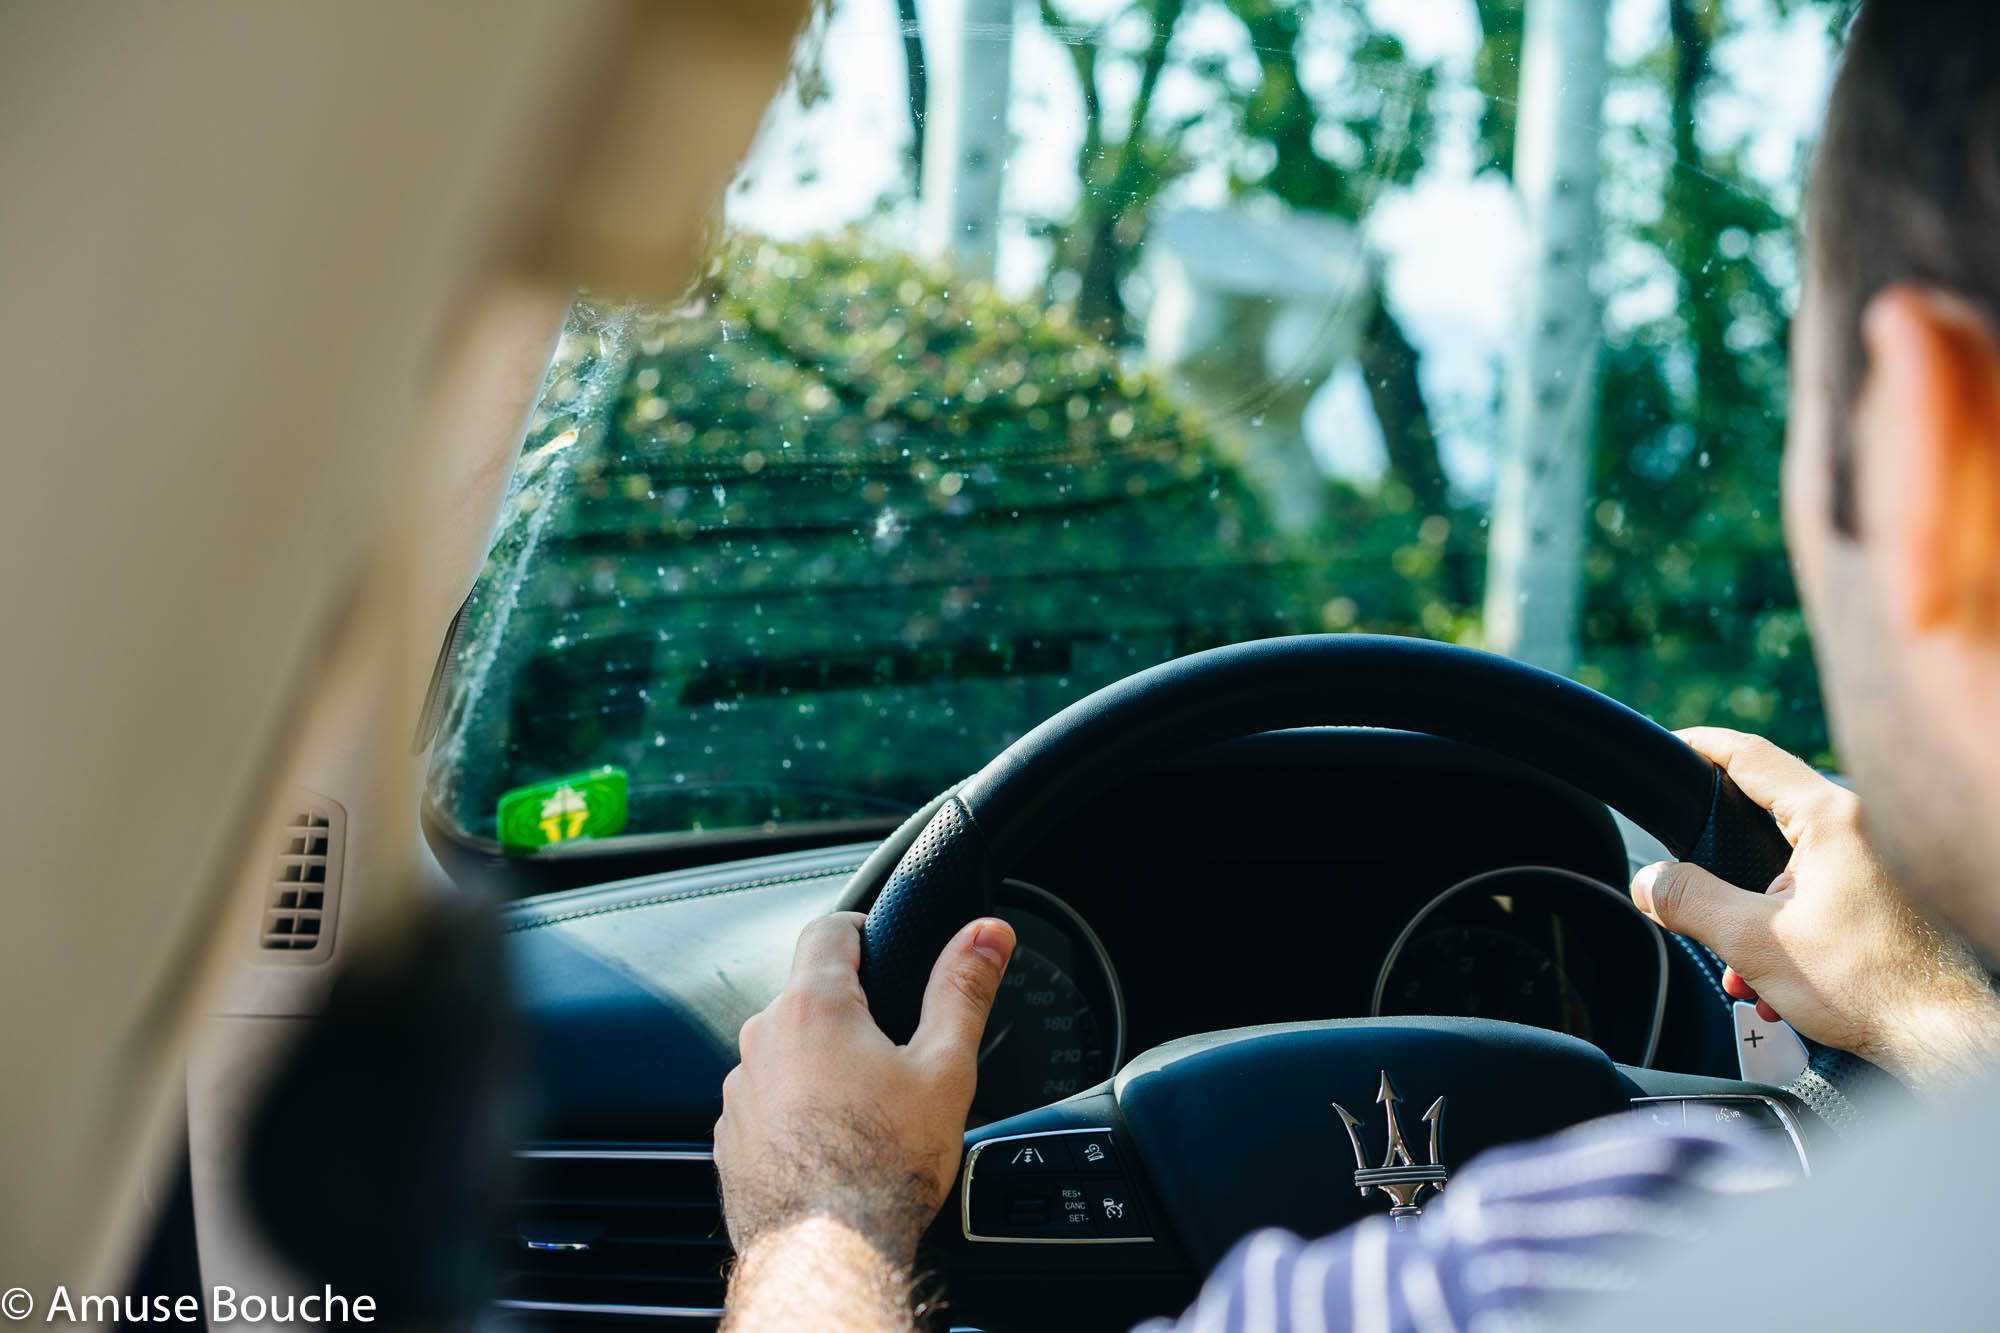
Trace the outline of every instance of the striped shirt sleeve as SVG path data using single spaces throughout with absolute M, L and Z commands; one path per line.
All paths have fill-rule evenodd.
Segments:
M 1718 1134 L 1665 1132 L 1635 1116 L 1623 1115 L 1591 1123 L 1541 1141 L 1491 1150 L 1467 1164 L 1412 1228 L 1397 1231 L 1384 1214 L 1312 1243 L 1279 1229 L 1259 1232 L 1242 1241 L 1209 1277 L 1196 1303 L 1178 1321 L 1152 1320 L 1134 1333 L 1502 1333 L 1551 1327 L 1575 1302 L 1631 1286 L 1648 1249 L 1697 1235 L 1722 1197 L 1772 1189 L 1794 1178 L 1762 1145 Z

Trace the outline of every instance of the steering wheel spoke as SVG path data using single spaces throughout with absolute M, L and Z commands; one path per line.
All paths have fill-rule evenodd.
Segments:
M 1271 1025 L 1181 1038 L 1139 1055 L 1111 1082 L 1058 1103 L 970 1130 L 958 1182 L 931 1235 L 932 1260 L 949 1275 L 954 1304 L 985 1327 L 1008 1328 L 1009 1312 L 1046 1320 L 1052 1291 L 1067 1291 L 1076 1326 L 1123 1327 L 1147 1315 L 1179 1311 L 1203 1274 L 1249 1232 L 1271 1225 L 1316 1237 L 1376 1214 L 1410 1225 L 1478 1153 L 1608 1115 L 1631 1113 L 1667 1132 L 1720 1132 L 1766 1148 L 1772 1162 L 1805 1176 L 1829 1129 L 1799 1096 L 1774 1086 L 1616 1065 L 1593 1046 L 1563 1034 L 1487 1019 L 1397 1017 Z

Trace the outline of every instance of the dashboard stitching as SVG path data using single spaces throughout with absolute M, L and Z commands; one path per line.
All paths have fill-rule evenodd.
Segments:
M 673 902 L 693 900 L 753 889 L 808 882 L 812 880 L 852 875 L 856 865 L 835 866 L 803 874 L 794 874 L 754 880 L 732 882 L 701 889 L 683 890 L 525 921 L 508 923 L 504 928 L 504 933 L 515 933 L 576 920 Z

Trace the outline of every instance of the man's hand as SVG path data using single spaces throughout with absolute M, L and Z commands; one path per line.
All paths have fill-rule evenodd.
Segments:
M 903 1316 L 897 1327 L 908 1326 L 907 1290 L 918 1238 L 942 1205 L 960 1160 L 963 1130 L 974 1092 L 978 1042 L 1016 940 L 1010 925 L 992 917 L 971 922 L 945 947 L 930 976 L 918 1028 L 907 1046 L 896 1046 L 876 1027 L 858 979 L 861 914 L 841 913 L 813 921 L 801 935 L 787 987 L 771 1005 L 744 1024 L 739 1037 L 741 1062 L 723 1082 L 724 1109 L 715 1131 L 715 1158 L 722 1185 L 725 1220 L 740 1263 L 731 1291 L 731 1327 L 879 1327 L 884 1323 L 830 1323 L 825 1300 L 853 1309 L 858 1296 Z
M 1725 769 L 1743 793 L 1771 812 L 1794 851 L 1787 868 L 1761 894 L 1740 889 L 1689 863 L 1661 863 L 1641 869 L 1632 883 L 1633 901 L 1659 925 L 1704 943 L 1728 964 L 1723 985 L 1736 999 L 1756 999 L 1761 1017 L 1773 1022 L 1782 1014 L 1798 1031 L 1828 1045 L 1861 1055 L 1917 1087 L 1946 1083 L 1978 1069 L 2000 1044 L 2000 1007 L 1984 970 L 1965 944 L 1924 920 L 1897 890 L 1863 834 L 1858 797 L 1766 740 L 1725 729 L 1697 728 L 1679 733 L 1692 747 Z

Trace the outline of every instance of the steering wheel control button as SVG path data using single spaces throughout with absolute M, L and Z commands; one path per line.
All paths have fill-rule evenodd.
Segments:
M 1759 1017 L 1754 1002 L 1738 1001 L 1732 1007 L 1735 1043 L 1741 1077 L 1744 1081 L 1777 1086 L 1787 1085 L 1800 1076 L 1807 1068 L 1808 1056 L 1803 1043 L 1789 1024 L 1782 1022 L 1770 1023 Z
M 1098 1129 L 1009 1136 L 976 1143 L 968 1150 L 963 1183 L 963 1230 L 967 1239 L 977 1241 L 1035 1243 L 1086 1243 L 1152 1241 L 1132 1191 L 1118 1171 L 1117 1158 L 1109 1131 Z
M 1000 1159 L 992 1164 L 1011 1174 L 1066 1172 L 1072 1169 L 1070 1155 L 1061 1137 L 1049 1135 L 1000 1142 L 992 1149 Z
M 1089 1197 L 1080 1181 L 1033 1177 L 1021 1180 L 1001 1178 L 979 1184 L 971 1215 L 974 1235 L 988 1239 L 1038 1240 L 1087 1239 L 1095 1234 Z
M 1039 1230 L 1047 1225 L 1051 1217 L 1050 1198 L 1045 1194 L 1015 1195 L 1006 1198 L 1005 1221 L 1009 1229 Z
M 1055 1223 L 1058 1231 L 1088 1234 L 1094 1232 L 1091 1198 L 1081 1183 L 1074 1181 L 1064 1181 L 1059 1184 L 1055 1192 L 1057 1208 Z
M 1654 1098 L 1635 1101 L 1635 1108 L 1652 1126 L 1664 1130 L 1678 1132 L 1685 1128 L 1685 1103 L 1678 1099 L 1668 1098 Z
M 1759 1142 L 1773 1151 L 1782 1162 L 1797 1166 L 1803 1175 L 1811 1172 L 1802 1140 L 1788 1112 L 1770 1098 L 1753 1094 L 1697 1094 L 1684 1097 L 1661 1097 L 1634 1099 L 1634 1110 L 1662 1130 L 1731 1135 Z
M 1683 1102 L 1688 1127 L 1697 1130 L 1709 1130 L 1724 1133 L 1735 1133 L 1753 1128 L 1760 1118 L 1755 1114 L 1760 1111 L 1768 1115 L 1768 1108 L 1749 1098 L 1726 1098 L 1719 1097 Z
M 1106 1134 L 1091 1133 L 1072 1136 L 1070 1142 L 1071 1153 L 1076 1167 L 1087 1172 L 1115 1172 L 1120 1168 L 1110 1136 Z
M 1784 1161 L 1796 1165 L 1803 1171 L 1807 1169 L 1803 1147 L 1775 1105 L 1765 1098 L 1753 1096 L 1691 1098 L 1685 1103 L 1688 1128 L 1748 1136 L 1766 1145 Z
M 1098 1234 L 1104 1236 L 1142 1237 L 1147 1235 L 1144 1218 L 1125 1182 L 1121 1179 L 1099 1178 L 1086 1181 L 1085 1188 Z

